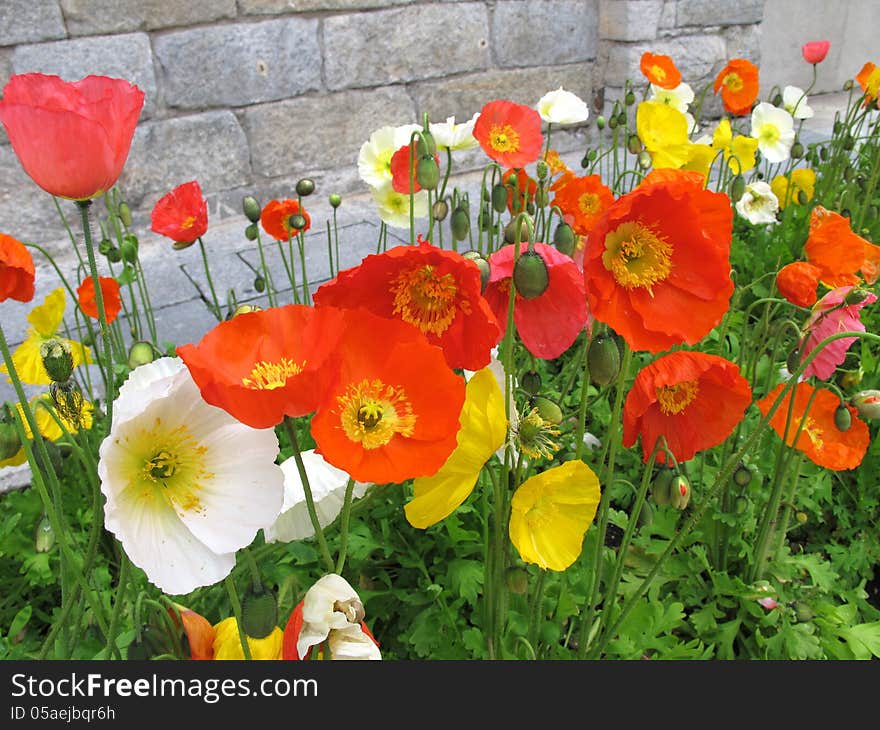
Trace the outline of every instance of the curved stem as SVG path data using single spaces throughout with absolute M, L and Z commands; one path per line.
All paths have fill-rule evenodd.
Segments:
M 252 660 L 252 657 L 248 641 L 243 626 L 241 604 L 233 581 L 230 575 L 224 579 L 224 584 L 227 592 L 236 622 L 239 638 L 245 660 Z
M 207 281 L 208 283 L 213 305 L 212 312 L 219 321 L 223 320 L 221 309 L 211 274 L 207 255 L 206 248 L 200 235 L 198 242 Z
M 349 478 L 346 488 L 341 516 L 340 533 L 340 544 L 335 573 L 341 575 L 345 563 L 348 538 L 351 509 L 355 482 L 353 478 Z

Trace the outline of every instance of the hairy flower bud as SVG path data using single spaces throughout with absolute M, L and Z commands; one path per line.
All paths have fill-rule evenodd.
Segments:
M 34 540 L 34 544 L 35 552 L 40 553 L 45 553 L 52 549 L 55 542 L 55 534 L 52 525 L 45 513 L 38 522 L 35 529 Z
M 561 221 L 554 231 L 553 242 L 554 246 L 562 253 L 572 257 L 574 252 L 575 240 L 575 235 L 571 226 L 567 223 Z
M 733 480 L 738 486 L 743 487 L 747 486 L 750 483 L 752 475 L 751 471 L 747 466 L 740 462 L 733 474 Z
M 128 362 L 129 368 L 133 370 L 138 366 L 152 362 L 156 357 L 156 353 L 152 343 L 145 341 L 139 341 L 132 344 L 129 350 L 128 357 Z
M 513 282 L 518 294 L 526 299 L 533 299 L 544 293 L 549 285 L 549 273 L 546 263 L 539 253 L 533 250 L 529 250 L 520 255 L 514 266 L 513 273 Z
M 339 207 L 342 201 L 342 197 L 339 194 L 335 193 L 329 196 L 329 201 L 331 205 L 334 209 Z
M 530 370 L 523 374 L 523 375 L 520 379 L 520 385 L 525 391 L 531 395 L 535 395 L 539 392 L 541 385 L 541 377 L 536 371 Z
M 467 209 L 460 205 L 453 210 L 450 220 L 450 228 L 453 238 L 458 241 L 463 240 L 468 237 L 470 229 L 470 221 Z
M 118 208 L 118 215 L 120 220 L 126 228 L 130 227 L 132 224 L 132 216 L 130 208 L 126 202 L 121 202 Z
M 301 178 L 296 184 L 295 189 L 297 194 L 302 197 L 308 196 L 314 192 L 315 188 L 315 184 L 313 180 L 309 178 Z
M 462 257 L 474 261 L 477 265 L 480 271 L 481 281 L 481 291 L 484 291 L 489 281 L 491 272 L 491 268 L 488 260 L 482 256 L 479 252 L 473 250 L 464 253 Z
M 563 414 L 561 409 L 557 403 L 543 396 L 537 396 L 532 399 L 532 405 L 537 409 L 540 416 L 546 421 L 554 425 L 559 425 L 563 419 Z
M 502 213 L 507 209 L 508 190 L 506 185 L 502 183 L 498 183 L 491 189 L 491 203 L 494 210 L 498 213 Z
M 449 208 L 448 203 L 444 200 L 436 200 L 432 207 L 432 216 L 434 220 L 438 222 L 442 221 L 446 218 Z
M 259 231 L 257 225 L 252 223 L 248 225 L 245 229 L 245 236 L 248 240 L 252 241 L 257 239 Z
M 620 370 L 620 352 L 617 344 L 612 336 L 605 334 L 599 334 L 591 341 L 587 351 L 587 364 L 592 382 L 601 386 L 607 385 L 616 379 Z
M 436 189 L 439 182 L 439 169 L 436 161 L 433 156 L 428 157 L 423 157 L 418 160 L 416 171 L 416 178 L 419 185 L 423 188 L 428 190 L 432 190 Z
M 6 460 L 17 454 L 21 447 L 21 441 L 14 424 L 0 420 L 0 461 Z
M 51 339 L 40 344 L 40 355 L 47 373 L 53 382 L 66 382 L 71 376 L 74 365 L 71 347 L 66 341 Z
M 255 224 L 260 221 L 261 211 L 261 206 L 255 197 L 248 195 L 243 197 L 242 204 L 244 214 L 250 222 Z
M 690 485 L 686 477 L 682 475 L 677 475 L 671 481 L 669 491 L 670 504 L 678 510 L 684 510 L 687 506 L 689 502 L 691 493 Z
M 851 397 L 850 402 L 858 411 L 860 416 L 867 419 L 880 419 L 880 390 L 872 389 L 860 391 Z
M 670 503 L 670 486 L 675 475 L 675 471 L 671 468 L 666 466 L 661 466 L 658 472 L 654 477 L 650 487 L 651 494 L 656 504 L 662 506 Z
M 246 635 L 255 639 L 264 638 L 274 631 L 277 626 L 278 615 L 276 594 L 264 586 L 259 585 L 251 588 L 242 599 L 242 627 Z

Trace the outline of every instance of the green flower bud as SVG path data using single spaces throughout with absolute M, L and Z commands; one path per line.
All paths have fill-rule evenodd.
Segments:
M 640 528 L 649 525 L 653 522 L 653 509 L 648 501 L 644 501 L 637 518 L 637 526 Z
M 807 204 L 809 200 L 807 193 L 803 190 L 799 190 L 797 194 L 797 200 L 798 204 L 803 206 Z
M 106 256 L 109 262 L 114 263 L 120 262 L 122 257 L 119 249 L 114 246 L 107 252 Z
M 16 455 L 21 448 L 21 442 L 14 424 L 7 422 L 0 422 L 0 461 L 6 460 Z
M 417 138 L 416 145 L 417 154 L 421 157 L 429 157 L 433 158 L 437 151 L 436 141 L 432 133 L 426 130 L 422 130 L 419 134 L 420 136 Z
M 745 191 L 746 182 L 741 174 L 737 174 L 732 181 L 730 191 L 730 198 L 735 203 L 741 199 Z
M 799 601 L 795 605 L 795 614 L 799 622 L 809 622 L 814 616 L 814 612 L 808 604 Z
M 544 293 L 549 285 L 549 272 L 545 261 L 536 251 L 528 250 L 519 256 L 514 266 L 513 273 L 513 282 L 517 293 L 525 299 L 533 299 Z
M 734 506 L 734 510 L 735 514 L 740 515 L 744 514 L 748 508 L 749 500 L 744 496 L 740 495 L 735 499 Z
M 297 194 L 302 197 L 305 197 L 313 193 L 315 189 L 315 182 L 309 178 L 301 178 L 296 184 L 295 189 Z
M 539 392 L 541 385 L 541 379 L 539 374 L 536 371 L 532 370 L 524 373 L 520 380 L 520 384 L 523 389 L 531 395 L 535 395 Z
M 528 589 L 528 575 L 527 571 L 520 567 L 516 566 L 509 566 L 505 572 L 505 581 L 509 590 L 518 595 L 524 595 Z
M 634 155 L 638 155 L 641 151 L 643 147 L 641 141 L 637 135 L 633 134 L 628 137 L 627 143 L 627 148 L 630 153 Z
M 563 414 L 561 409 L 557 403 L 543 396 L 537 396 L 532 399 L 532 405 L 538 410 L 538 414 L 545 420 L 554 425 L 559 425 L 563 419 Z
M 842 87 L 844 91 L 848 91 L 852 89 L 854 84 L 852 79 L 849 79 L 844 82 L 843 87 Z
M 547 164 L 544 160 L 539 160 L 536 164 L 536 172 L 538 179 L 542 181 L 547 179 L 549 171 L 549 168 Z
M 788 355 L 786 362 L 786 366 L 789 372 L 790 373 L 794 373 L 800 365 L 801 356 L 800 352 L 798 348 L 794 348 Z
M 306 221 L 305 217 L 301 214 L 297 213 L 289 217 L 289 225 L 293 231 L 298 231 L 306 227 Z
M 596 117 L 596 123 L 599 130 L 602 130 L 606 125 L 606 120 L 604 116 L 600 115 Z
M 580 164 L 581 168 L 586 169 L 590 164 L 590 162 L 588 154 L 585 154 L 582 158 L 580 162 Z
M 428 190 L 435 190 L 439 182 L 439 169 L 436 160 L 432 157 L 423 157 L 419 159 L 416 170 L 416 180 L 421 187 Z
M 504 239 L 506 243 L 512 244 L 516 242 L 517 222 L 519 220 L 519 239 L 520 243 L 529 241 L 531 228 L 531 219 L 521 218 L 517 216 L 506 225 L 504 231 Z
M 266 284 L 265 280 L 261 275 L 257 275 L 254 280 L 254 284 L 253 285 L 255 290 L 259 293 L 264 292 L 266 288 Z
M 793 144 L 791 148 L 790 152 L 791 158 L 798 159 L 802 157 L 804 153 L 804 148 L 802 144 L 798 141 Z
M 149 363 L 156 359 L 156 353 L 152 343 L 145 341 L 139 341 L 132 344 L 129 350 L 128 357 L 128 367 L 133 370 L 141 365 Z
M 243 197 L 242 204 L 244 214 L 251 223 L 255 223 L 259 222 L 261 215 L 261 206 L 255 197 L 248 195 Z
M 870 292 L 865 289 L 856 287 L 851 289 L 844 298 L 844 303 L 849 306 L 861 304 L 869 296 Z
M 107 256 L 110 251 L 114 248 L 113 242 L 108 238 L 102 238 L 98 245 L 98 250 L 101 255 Z
M 464 253 L 462 257 L 474 261 L 477 265 L 480 271 L 481 283 L 481 291 L 484 291 L 489 281 L 490 275 L 490 263 L 478 252 L 473 250 Z
M 776 107 L 780 107 L 783 103 L 783 99 L 781 94 L 777 92 L 771 99 L 771 104 Z
M 549 202 L 549 196 L 548 192 L 545 188 L 541 187 L 536 190 L 535 197 L 535 205 L 542 207 L 546 206 Z
M 468 237 L 470 229 L 470 223 L 467 209 L 460 205 L 453 210 L 450 220 L 450 228 L 453 238 L 458 241 L 461 241 Z
M 277 606 L 277 600 L 275 594 L 264 586 L 257 586 L 248 591 L 242 599 L 242 628 L 247 636 L 257 639 L 267 637 L 277 626 L 278 615 Z
M 445 200 L 436 200 L 432 207 L 432 216 L 435 221 L 439 222 L 444 220 L 447 216 L 449 207 L 448 204 Z
M 666 466 L 660 466 L 659 470 L 654 477 L 650 487 L 652 497 L 655 503 L 660 506 L 666 505 L 670 503 L 670 486 L 675 475 L 675 470 Z
M 795 516 L 797 521 L 800 525 L 806 524 L 808 520 L 807 514 L 802 511 L 798 511 Z
M 857 410 L 860 416 L 867 419 L 880 419 L 880 390 L 872 389 L 860 391 L 850 398 L 850 402 Z
M 618 125 L 622 127 L 627 124 L 627 116 L 625 111 L 621 111 L 618 115 L 617 120 Z
M 35 529 L 34 541 L 35 545 L 35 551 L 38 553 L 45 553 L 52 549 L 55 542 L 55 534 L 52 525 L 45 513 L 38 522 Z
M 835 425 L 839 431 L 844 432 L 848 431 L 851 426 L 852 420 L 851 414 L 847 406 L 841 403 L 835 410 L 834 415 L 834 421 Z
M 669 491 L 670 504 L 678 510 L 684 510 L 688 505 L 691 493 L 690 485 L 686 477 L 682 475 L 676 475 L 671 481 Z
M 118 208 L 118 215 L 120 220 L 126 228 L 130 227 L 132 224 L 132 216 L 130 208 L 126 202 L 121 202 Z
M 741 487 L 745 487 L 750 483 L 752 476 L 752 472 L 747 466 L 742 463 L 740 463 L 734 472 L 733 479 L 736 484 Z
M 498 183 L 492 187 L 491 194 L 491 200 L 492 208 L 498 213 L 502 213 L 507 209 L 508 193 L 507 186 L 502 183 Z
M 553 243 L 557 250 L 569 256 L 573 256 L 575 244 L 575 235 L 571 226 L 565 222 L 561 222 L 557 226 L 554 232 Z
M 40 344 L 40 355 L 47 373 L 53 382 L 66 382 L 71 376 L 74 366 L 71 347 L 67 342 L 55 339 L 50 339 Z
M 124 236 L 119 249 L 122 260 L 130 264 L 136 263 L 138 256 L 138 249 L 139 245 L 138 238 L 133 235 L 129 234 Z
M 635 102 L 635 97 L 634 92 L 630 91 L 626 93 L 624 98 L 624 102 L 626 106 L 632 106 Z
M 247 226 L 244 231 L 246 239 L 252 241 L 257 239 L 258 235 L 258 228 L 256 224 L 252 223 Z
M 823 146 L 819 149 L 819 156 L 821 161 L 827 161 L 830 153 L 827 147 Z
M 638 164 L 641 169 L 646 170 L 650 168 L 653 164 L 653 160 L 651 154 L 646 150 L 642 150 L 638 156 Z
M 608 121 L 608 128 L 614 130 L 618 125 L 618 118 L 617 114 L 612 114 Z
M 620 370 L 620 351 L 614 338 L 606 334 L 599 334 L 591 341 L 587 352 L 587 363 L 591 380 L 595 384 L 602 386 L 608 385 L 617 378 Z
M 342 197 L 338 194 L 334 193 L 329 196 L 329 201 L 331 205 L 334 209 L 339 207 L 342 201 Z

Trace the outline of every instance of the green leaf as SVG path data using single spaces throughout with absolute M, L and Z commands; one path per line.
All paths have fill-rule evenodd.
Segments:
M 32 612 L 32 608 L 29 603 L 18 611 L 12 621 L 7 635 L 10 641 L 14 641 L 15 637 L 19 634 L 31 618 Z
M 864 660 L 872 657 L 880 657 L 880 621 L 860 624 L 839 630 L 841 636 L 846 640 L 853 652 L 855 658 Z
M 447 574 L 450 586 L 454 590 L 472 606 L 476 606 L 483 583 L 484 575 L 484 568 L 481 562 L 473 560 L 456 559 L 450 562 Z

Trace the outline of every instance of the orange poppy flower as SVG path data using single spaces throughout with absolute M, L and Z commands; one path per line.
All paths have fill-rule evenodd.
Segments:
M 588 236 L 583 267 L 588 303 L 594 318 L 606 323 L 622 336 L 632 349 L 658 352 L 677 344 L 695 344 L 717 325 L 727 310 L 734 287 L 730 274 L 729 254 L 732 235 L 732 209 L 727 196 L 703 188 L 703 176 L 698 173 L 668 169 L 650 173 L 639 186 L 613 203 Z
M 564 174 L 573 174 L 571 170 L 563 160 L 561 159 L 557 150 L 551 149 L 544 156 L 544 160 L 549 169 L 549 173 L 551 177 L 561 173 Z
M 880 90 L 880 68 L 871 62 L 866 62 L 856 77 L 856 81 L 858 82 L 864 93 L 866 106 L 876 99 Z
M 713 88 L 715 94 L 721 91 L 722 101 L 726 110 L 731 114 L 741 116 L 749 114 L 752 106 L 759 93 L 759 68 L 746 59 L 738 58 L 729 61 L 716 77 Z
M 167 237 L 178 243 L 192 243 L 205 234 L 208 227 L 208 216 L 207 203 L 203 196 L 199 183 L 195 180 L 180 185 L 159 199 L 152 210 L 151 217 L 151 230 Z
M 835 394 L 824 388 L 816 389 L 809 382 L 803 381 L 796 384 L 794 391 L 794 403 L 791 421 L 786 435 L 785 426 L 792 395 L 790 390 L 770 419 L 769 424 L 785 443 L 801 451 L 812 461 L 820 466 L 839 471 L 855 468 L 861 463 L 870 441 L 869 429 L 865 423 L 859 419 L 857 409 L 846 403 L 842 404 L 850 411 L 852 425 L 845 431 L 838 430 L 833 414 L 842 403 Z M 763 399 L 755 403 L 765 417 L 785 385 L 781 383 Z M 815 391 L 816 395 L 808 413 L 806 408 Z M 802 422 L 804 427 L 797 432 Z
M 380 254 L 366 256 L 360 265 L 342 272 L 333 280 L 324 284 L 314 293 L 315 306 L 327 305 L 349 309 L 362 307 L 381 317 L 398 319 L 417 327 L 431 343 L 442 348 L 449 366 L 477 371 L 490 363 L 492 348 L 496 345 L 502 334 L 494 314 L 481 293 L 481 276 L 476 264 L 455 252 L 442 250 L 422 240 L 418 246 L 400 245 Z
M 29 302 L 34 296 L 34 286 L 35 270 L 32 256 L 25 246 L 16 239 L 9 235 L 0 233 L 0 302 L 10 298 L 22 302 Z
M 449 368 L 440 348 L 428 343 L 420 332 L 405 322 L 380 317 L 362 309 L 344 311 L 344 330 L 335 345 L 340 361 L 339 377 L 324 396 L 311 422 L 311 431 L 318 452 L 331 464 L 345 471 L 358 482 L 399 483 L 411 478 L 432 475 L 443 465 L 456 446 L 460 412 L 464 401 L 466 383 Z
M 526 210 L 528 203 L 534 203 L 538 183 L 522 169 L 510 169 L 503 174 L 502 181 L 507 189 L 507 207 L 512 216 Z
M 262 210 L 260 219 L 263 229 L 276 240 L 285 241 L 297 235 L 300 229 L 294 229 L 290 223 L 291 217 L 298 214 L 303 216 L 306 225 L 301 229 L 305 233 L 310 227 L 310 215 L 300 206 L 299 201 L 291 199 L 283 200 L 271 200 Z
M 192 660 L 214 660 L 214 649 L 215 629 L 208 620 L 198 613 L 176 603 L 177 613 L 172 609 L 167 610 L 174 624 L 178 623 L 178 613 L 187 642 Z
M 99 277 L 106 319 L 108 324 L 112 323 L 118 315 L 121 309 L 121 298 L 119 282 L 111 277 Z M 77 293 L 79 305 L 84 314 L 94 319 L 98 319 L 99 315 L 94 286 L 93 277 L 87 277 L 77 289 Z
M 399 148 L 392 156 L 390 164 L 390 168 L 392 175 L 392 188 L 397 192 L 403 194 L 409 194 L 410 184 L 410 149 L 415 143 L 405 145 Z M 417 174 L 419 162 L 419 154 L 415 152 L 413 158 L 414 171 L 413 174 L 413 192 L 420 192 L 422 188 L 417 179 Z M 439 156 L 435 154 L 434 159 L 439 168 Z
M 288 305 L 238 315 L 217 325 L 207 333 L 197 345 L 187 344 L 177 347 L 177 354 L 185 362 L 205 401 L 226 411 L 243 423 L 257 429 L 275 427 L 286 415 L 294 417 L 305 415 L 316 409 L 326 384 L 334 375 L 331 357 L 337 345 L 337 336 L 342 324 L 342 312 L 332 307 L 315 308 L 302 305 Z
M 633 446 L 640 435 L 644 461 L 647 462 L 658 438 L 663 436 L 676 461 L 688 461 L 698 452 L 722 443 L 741 420 L 752 399 L 751 388 L 735 364 L 721 357 L 700 352 L 681 350 L 662 356 L 639 372 L 626 399 L 623 415 L 623 445 Z M 657 453 L 657 461 L 664 462 L 666 457 L 662 451 Z
M 820 270 L 820 280 L 830 288 L 860 284 L 860 278 L 856 272 L 861 272 L 867 284 L 873 284 L 877 278 L 877 268 L 880 261 L 880 248 L 854 233 L 851 229 L 849 219 L 837 213 L 817 205 L 811 212 L 809 232 L 804 248 L 806 259 Z
M 790 302 L 801 307 L 810 307 L 817 301 L 817 290 L 821 272 L 819 268 L 812 264 L 798 261 L 789 264 L 781 268 L 777 274 L 776 285 L 781 295 Z
M 642 72 L 651 83 L 665 89 L 673 89 L 680 85 L 682 77 L 680 72 L 675 65 L 672 59 L 667 55 L 646 52 L 641 56 L 640 67 Z
M 605 211 L 614 201 L 614 193 L 602 183 L 599 175 L 589 175 L 579 177 L 572 176 L 564 180 L 563 184 L 555 190 L 555 195 L 550 204 L 558 206 L 566 218 L 571 217 L 570 223 L 575 233 L 579 235 L 587 235 Z
M 486 154 L 504 168 L 522 168 L 539 158 L 543 145 L 542 124 L 540 116 L 536 110 L 531 107 L 504 100 L 493 100 L 484 105 L 474 125 L 473 134 Z

